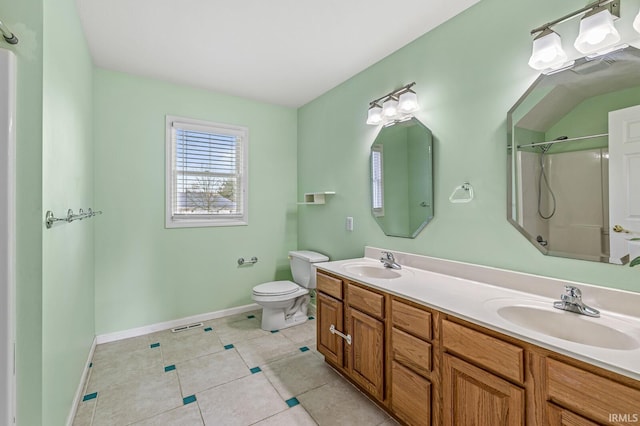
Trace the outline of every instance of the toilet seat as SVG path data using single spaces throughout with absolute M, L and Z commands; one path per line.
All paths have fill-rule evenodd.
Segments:
M 269 282 L 258 285 L 253 288 L 253 294 L 257 296 L 282 296 L 291 294 L 296 292 L 302 288 L 294 283 L 290 281 L 272 281 L 274 282 Z

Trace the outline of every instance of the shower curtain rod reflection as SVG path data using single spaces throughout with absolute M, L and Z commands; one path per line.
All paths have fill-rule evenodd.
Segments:
M 608 136 L 608 133 L 602 133 L 604 134 L 599 134 L 577 137 L 564 139 L 547 141 L 521 145 L 516 146 L 519 148 L 532 147 L 544 145 L 552 145 L 558 143 L 562 143 L 572 141 L 591 139 L 595 138 L 600 137 Z
M 79 209 L 78 214 L 74 214 L 72 209 L 69 209 L 65 218 L 56 218 L 53 212 L 49 210 L 46 214 L 45 218 L 46 228 L 49 229 L 57 222 L 65 222 L 70 223 L 76 220 L 81 220 L 87 218 L 89 218 L 102 213 L 102 211 L 93 211 L 90 207 L 86 213 L 83 209 Z

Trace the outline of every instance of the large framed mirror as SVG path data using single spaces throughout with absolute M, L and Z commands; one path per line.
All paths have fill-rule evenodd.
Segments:
M 508 219 L 534 246 L 547 255 L 621 264 L 640 254 L 640 243 L 631 239 L 640 235 L 640 104 L 640 51 L 632 46 L 594 59 L 579 59 L 572 68 L 548 75 L 541 75 L 509 111 L 507 117 L 508 139 Z
M 382 127 L 371 147 L 371 202 L 373 217 L 386 235 L 398 237 L 415 238 L 434 216 L 433 195 L 432 132 L 416 118 L 412 118 Z

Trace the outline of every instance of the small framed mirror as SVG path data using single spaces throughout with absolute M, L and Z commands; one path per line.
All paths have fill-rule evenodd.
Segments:
M 640 120 L 640 51 L 630 46 L 593 59 L 578 59 L 572 68 L 538 78 L 507 114 L 508 142 L 508 220 L 540 251 L 548 255 L 619 264 L 628 263 L 629 256 L 640 255 L 640 242 L 633 239 L 640 236 Z
M 434 210 L 433 199 L 432 132 L 416 118 L 413 117 L 381 128 L 371 147 L 371 207 L 373 217 L 386 235 L 414 239 L 433 217 Z

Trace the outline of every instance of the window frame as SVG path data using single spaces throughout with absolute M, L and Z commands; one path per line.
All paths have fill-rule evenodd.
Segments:
M 222 123 L 218 123 L 171 115 L 166 115 L 165 122 L 165 210 L 165 228 L 215 227 L 226 226 L 248 226 L 248 163 L 249 131 L 247 127 Z M 240 172 L 240 184 L 242 212 L 236 215 L 186 215 L 174 216 L 173 207 L 176 194 L 176 143 L 173 128 L 189 128 L 217 134 L 224 134 L 235 135 L 241 137 Z
M 371 204 L 374 217 L 384 217 L 385 213 L 384 208 L 384 159 L 383 144 L 374 144 L 371 149 Z M 376 157 L 380 160 L 376 163 Z M 375 202 L 379 200 L 379 205 Z

